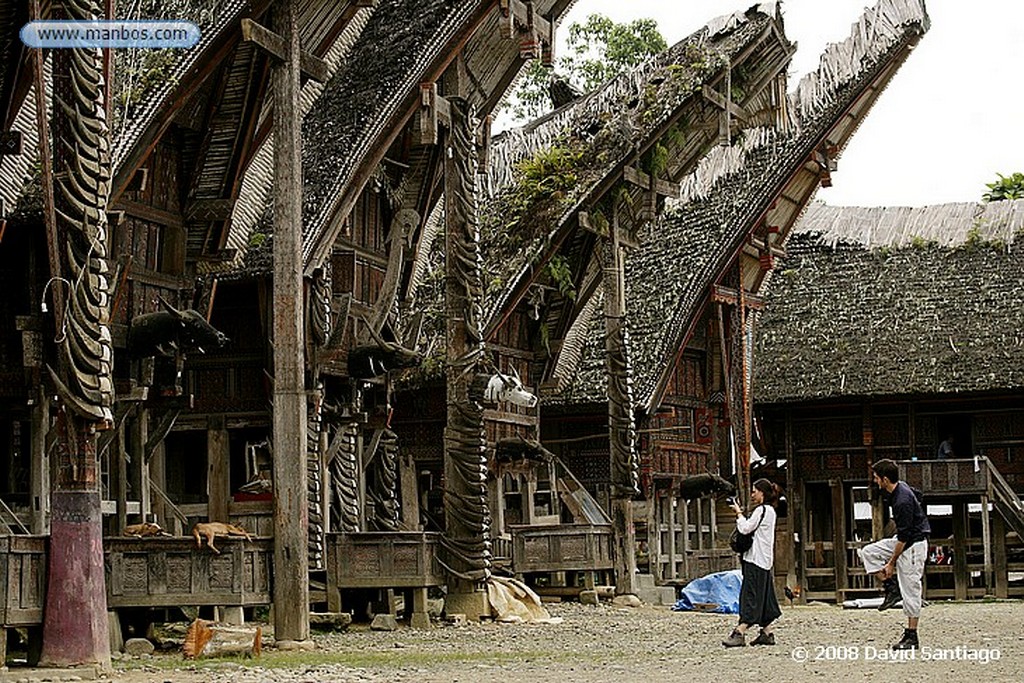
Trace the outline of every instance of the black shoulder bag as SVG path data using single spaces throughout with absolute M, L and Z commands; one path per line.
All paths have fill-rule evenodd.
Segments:
M 757 526 L 754 530 L 749 533 L 741 533 L 738 528 L 734 528 L 729 540 L 729 545 L 732 550 L 741 555 L 746 552 L 752 547 L 754 534 L 763 520 L 765 512 L 762 505 L 762 514 Z

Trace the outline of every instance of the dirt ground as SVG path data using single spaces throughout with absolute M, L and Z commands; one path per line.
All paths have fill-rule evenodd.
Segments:
M 608 604 L 587 607 L 574 602 L 548 605 L 553 616 L 562 618 L 562 624 L 473 624 L 466 626 L 439 625 L 427 631 L 401 627 L 395 632 L 373 632 L 356 624 L 347 632 L 315 635 L 316 651 L 284 653 L 269 647 L 258 660 L 183 662 L 179 654 L 158 654 L 150 658 L 128 658 L 115 662 L 114 680 L 128 683 L 221 681 L 227 683 L 308 683 L 324 681 L 375 683 L 386 681 L 479 683 L 511 680 L 535 683 L 684 680 L 733 681 L 1020 681 L 1024 679 L 1024 603 L 1016 601 L 976 602 L 962 603 L 938 602 L 926 607 L 921 620 L 921 650 L 902 661 L 889 661 L 890 645 L 900 637 L 904 621 L 901 611 L 847 610 L 831 605 L 783 606 L 784 615 L 777 628 L 777 646 L 724 649 L 719 643 L 736 621 L 734 616 L 672 611 L 665 607 L 616 608 Z

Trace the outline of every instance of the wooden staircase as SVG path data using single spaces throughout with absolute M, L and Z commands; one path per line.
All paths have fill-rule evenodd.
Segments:
M 988 458 L 982 457 L 978 460 L 983 460 L 988 470 L 989 488 L 989 495 L 994 507 L 1017 534 L 1019 538 L 1024 539 L 1024 504 L 1019 496 L 1006 481 Z

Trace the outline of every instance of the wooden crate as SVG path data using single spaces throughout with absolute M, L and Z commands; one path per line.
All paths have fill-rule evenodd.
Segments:
M 213 553 L 204 543 L 202 548 L 197 548 L 192 538 L 167 537 L 151 538 L 112 537 L 104 539 L 105 564 L 108 608 L 212 605 L 221 606 L 249 606 L 271 604 L 271 583 L 273 544 L 271 539 L 215 539 L 221 554 Z
M 26 536 L 13 535 L 0 537 L 0 626 L 7 627 L 38 625 L 42 623 L 45 593 L 48 536 Z
M 513 550 L 512 563 L 515 574 L 525 574 L 538 572 L 587 571 L 610 570 L 614 568 L 613 535 L 611 525 L 567 524 L 549 525 L 515 525 L 511 527 Z

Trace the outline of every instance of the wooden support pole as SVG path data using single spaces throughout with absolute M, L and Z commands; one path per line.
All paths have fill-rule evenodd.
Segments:
M 984 583 L 986 591 L 986 595 L 991 595 L 994 587 L 993 582 L 992 539 L 991 518 L 989 507 L 990 497 L 984 494 L 980 496 L 981 502 L 982 537 L 983 545 L 984 571 Z
M 47 235 L 53 278 L 66 275 L 67 300 L 55 308 L 57 330 L 64 340 L 57 340 L 58 369 L 50 368 L 51 383 L 59 397 L 51 497 L 52 511 L 41 659 L 48 666 L 90 664 L 109 670 L 110 656 L 104 569 L 99 461 L 97 451 L 97 431 L 111 427 L 113 414 L 112 346 L 109 333 L 109 302 L 105 285 L 107 246 L 106 208 L 109 202 L 110 146 L 104 97 L 103 55 L 100 49 L 79 47 L 53 51 L 54 193 L 46 210 L 49 219 L 54 211 L 57 220 Z M 51 3 L 51 18 L 80 21 L 103 14 L 97 0 L 74 2 L 66 0 Z M 72 344 L 69 337 L 89 338 L 90 344 Z M 38 96 L 44 93 L 41 73 L 37 73 Z M 41 101 L 40 120 L 45 122 L 45 102 Z M 50 152 L 44 145 L 43 158 Z M 38 4 L 32 10 L 38 17 Z
M 844 591 L 848 586 L 848 566 L 846 551 L 846 522 L 845 493 L 843 481 L 839 479 L 832 479 L 829 483 L 831 489 L 833 532 L 833 553 L 835 569 L 835 587 L 836 603 L 841 604 L 844 598 Z
M 300 56 L 296 0 L 277 0 L 274 6 L 274 30 L 284 41 L 284 59 L 272 65 L 274 124 L 274 252 L 273 301 L 274 383 L 273 396 L 274 494 L 274 606 L 275 638 L 279 641 L 304 641 L 309 639 L 308 540 L 308 501 L 306 459 L 306 398 L 304 384 L 303 293 L 301 247 L 302 212 L 300 73 Z
M 212 417 L 209 421 L 207 433 L 208 485 L 209 498 L 208 503 L 208 519 L 212 521 L 229 522 L 228 516 L 230 496 L 230 459 L 229 436 L 223 415 Z
M 967 567 L 966 549 L 967 545 L 967 503 L 957 498 L 953 504 L 954 565 L 954 577 L 955 583 L 954 596 L 955 600 L 965 600 L 968 595 L 969 578 Z
M 1006 535 L 1005 523 L 1001 515 L 997 514 L 992 517 L 993 548 L 994 584 L 995 598 L 1008 598 L 1008 566 L 1006 548 Z
M 636 439 L 629 365 L 627 355 L 625 319 L 626 309 L 623 249 L 620 243 L 620 229 L 617 206 L 613 210 L 610 234 L 604 245 L 603 263 L 606 369 L 612 496 L 612 521 L 615 552 L 616 594 L 631 594 L 635 592 L 636 559 L 635 554 L 635 533 L 633 517 L 633 498 L 638 492 L 638 466 L 635 443 Z

